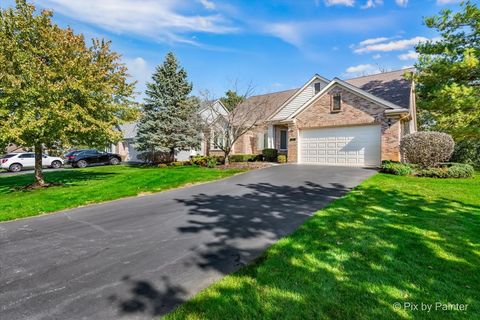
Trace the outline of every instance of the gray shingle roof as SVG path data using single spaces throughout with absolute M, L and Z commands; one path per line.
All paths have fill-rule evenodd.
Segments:
M 414 71 L 414 68 L 399 70 L 361 77 L 345 80 L 345 82 L 349 83 L 373 95 L 395 104 L 403 108 L 408 109 L 410 104 L 411 81 L 404 78 L 405 73 Z

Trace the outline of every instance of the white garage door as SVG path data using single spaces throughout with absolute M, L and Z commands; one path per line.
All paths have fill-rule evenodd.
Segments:
M 381 148 L 381 130 L 380 126 L 372 125 L 370 126 L 363 126 L 300 130 L 300 157 L 299 162 L 306 164 L 314 164 L 344 166 L 379 166 L 381 158 L 380 152 Z

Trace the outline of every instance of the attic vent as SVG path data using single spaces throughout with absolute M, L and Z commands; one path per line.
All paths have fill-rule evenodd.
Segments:
M 314 84 L 315 93 L 316 95 L 319 91 L 320 93 L 321 88 L 321 84 L 322 83 L 318 82 Z

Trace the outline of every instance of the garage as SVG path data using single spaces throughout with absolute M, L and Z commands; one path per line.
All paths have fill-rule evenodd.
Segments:
M 303 164 L 311 164 L 341 166 L 359 166 L 372 167 L 379 166 L 381 161 L 381 127 L 378 125 L 370 125 L 366 126 L 359 126 L 300 130 L 299 137 L 299 144 L 300 148 L 299 153 L 300 157 L 299 162 Z

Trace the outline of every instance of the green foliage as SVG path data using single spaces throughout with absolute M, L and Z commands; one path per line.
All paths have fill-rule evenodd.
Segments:
M 278 155 L 278 162 L 281 163 L 286 163 L 287 161 L 287 156 L 282 154 L 280 155 Z
M 406 135 L 401 139 L 400 150 L 405 161 L 411 163 L 420 165 L 426 168 L 436 166 L 441 163 L 449 160 L 453 152 L 455 144 L 451 136 L 445 133 L 437 132 L 414 132 L 416 133 Z
M 456 143 L 454 152 L 451 161 L 461 163 L 466 163 L 471 165 L 477 168 L 480 168 L 480 140 L 464 140 Z
M 17 0 L 14 8 L 0 9 L 0 145 L 10 143 L 38 149 L 62 146 L 83 145 L 102 147 L 121 138 L 121 133 L 116 129 L 120 124 L 136 119 L 138 111 L 132 100 L 134 84 L 127 82 L 127 68 L 121 63 L 120 56 L 111 50 L 109 42 L 94 39 L 90 47 L 86 45 L 83 35 L 75 34 L 71 28 L 63 29 L 52 22 L 52 12 L 45 10 L 38 12 L 35 7 L 23 0 Z M 37 171 L 41 174 L 41 166 L 37 166 Z M 41 156 L 41 150 L 36 156 Z
M 193 157 L 192 158 L 191 163 L 199 166 L 206 167 L 214 167 L 218 164 L 223 164 L 225 158 L 222 156 L 206 156 L 198 155 Z
M 256 154 L 235 154 L 229 156 L 229 160 L 232 162 L 247 162 L 262 161 L 263 157 L 262 155 Z
M 467 164 L 453 163 L 454 164 L 445 165 L 440 167 L 421 169 L 416 172 L 416 175 L 421 177 L 442 178 L 472 178 L 475 172 L 474 169 L 471 165 Z
M 152 82 L 147 84 L 146 97 L 143 109 L 143 115 L 138 127 L 137 140 L 136 146 L 138 150 L 152 152 L 168 152 L 173 162 L 175 153 L 182 150 L 188 150 L 200 147 L 201 139 L 198 115 L 198 107 L 199 103 L 197 99 L 189 96 L 192 90 L 192 86 L 187 79 L 187 73 L 179 64 L 173 53 L 169 52 L 167 55 L 163 64 L 157 67 L 155 72 L 152 77 Z
M 417 73 L 414 77 L 417 83 L 419 118 L 424 129 L 437 130 L 450 133 L 456 140 L 473 139 L 480 140 L 480 23 L 480 10 L 477 5 L 467 0 L 462 6 L 461 12 L 454 13 L 448 9 L 442 11 L 439 15 L 424 19 L 426 26 L 435 30 L 441 35 L 440 40 L 419 44 L 416 49 L 420 56 L 416 65 Z
M 169 166 L 183 166 L 184 164 L 184 162 L 182 161 L 174 161 L 167 164 Z
M 210 168 L 214 168 L 217 164 L 217 159 L 214 157 L 209 157 L 207 160 L 207 167 Z
M 229 90 L 225 93 L 225 97 L 223 97 L 219 99 L 228 111 L 231 111 L 236 107 L 242 102 L 245 100 L 245 97 L 240 95 L 235 91 L 231 90 Z
M 278 155 L 278 151 L 277 149 L 273 149 L 267 148 L 262 150 L 262 154 L 266 162 L 276 162 L 277 160 Z
M 411 165 L 406 163 L 397 162 L 391 161 L 383 161 L 380 168 L 381 172 L 400 176 L 404 176 L 413 174 L 413 169 Z

